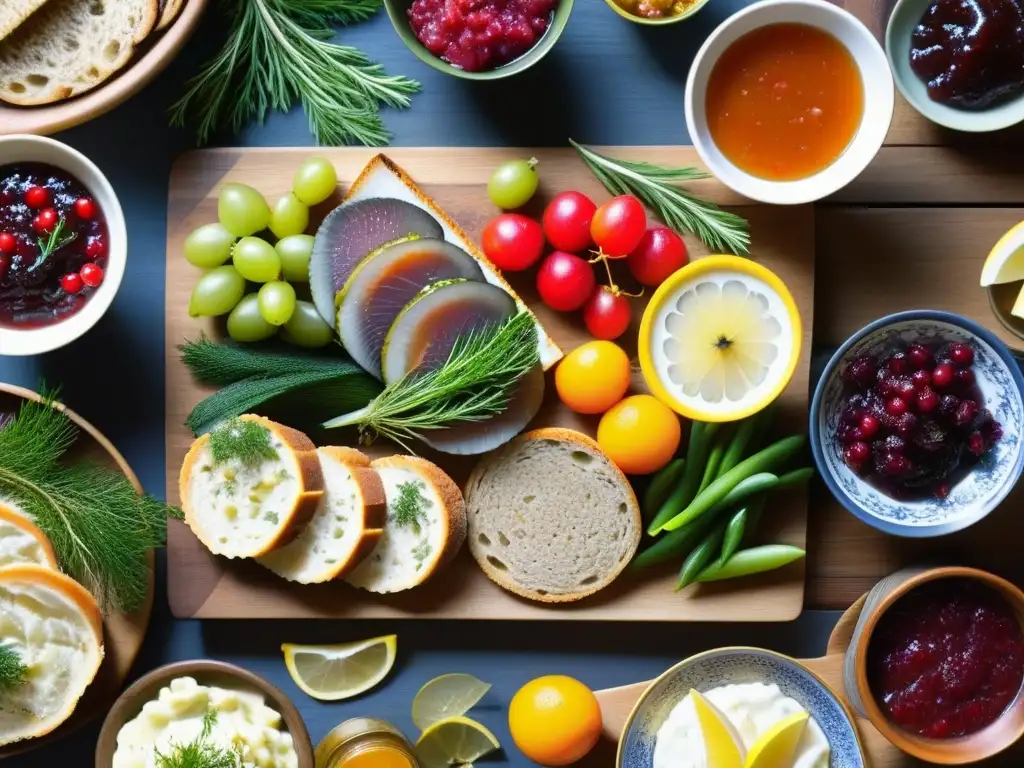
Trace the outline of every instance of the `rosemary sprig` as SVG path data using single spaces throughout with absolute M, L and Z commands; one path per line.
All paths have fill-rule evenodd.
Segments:
M 231 31 L 223 49 L 190 81 L 183 97 L 171 109 L 171 124 L 183 126 L 194 114 L 199 144 L 207 143 L 214 131 L 226 125 L 236 134 L 250 121 L 262 122 L 269 109 L 287 111 L 295 102 L 301 102 L 307 114 L 311 131 L 320 144 L 333 145 L 356 143 L 379 147 L 391 139 L 379 115 L 381 103 L 400 108 L 410 107 L 410 96 L 420 91 L 420 83 L 402 76 L 390 76 L 357 48 L 328 42 L 334 35 L 331 23 L 347 24 L 367 19 L 379 9 L 382 0 L 223 0 L 229 14 Z
M 325 429 L 356 424 L 367 441 L 381 434 L 408 448 L 404 440 L 421 437 L 424 432 L 449 427 L 456 423 L 483 421 L 504 411 L 517 382 L 538 363 L 537 332 L 534 317 L 521 312 L 504 324 L 496 324 L 459 336 L 445 364 L 425 373 L 412 372 L 390 385 L 366 407 L 325 422 Z
M 222 748 L 208 742 L 217 718 L 217 711 L 209 708 L 204 715 L 200 735 L 188 744 L 174 744 L 168 754 L 164 754 L 157 750 L 154 755 L 157 768 L 238 768 L 241 764 L 240 756 L 237 751 Z
M 77 238 L 77 233 L 72 232 L 66 236 L 62 236 L 65 225 L 65 218 L 60 218 L 45 240 L 41 237 L 38 240 L 40 251 L 32 265 L 29 266 L 26 272 L 32 272 L 46 262 L 53 253 L 67 245 Z
M 9 646 L 0 645 L 0 694 L 9 692 L 28 681 L 28 669 L 22 662 L 17 652 Z
M 723 210 L 716 205 L 697 197 L 678 186 L 680 182 L 709 178 L 709 174 L 693 168 L 665 168 L 645 162 L 636 162 L 610 158 L 569 139 L 570 143 L 602 184 L 614 195 L 632 194 L 648 206 L 672 229 L 690 231 L 714 251 L 724 251 L 745 256 L 749 251 L 750 239 L 748 223 L 740 216 Z

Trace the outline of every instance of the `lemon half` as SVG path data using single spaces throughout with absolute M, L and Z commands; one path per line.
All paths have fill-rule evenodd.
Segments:
M 397 645 L 397 635 L 388 635 L 367 640 L 344 644 L 322 646 L 287 644 L 281 645 L 287 669 L 292 679 L 300 689 L 313 698 L 334 701 L 350 698 L 371 689 L 384 679 L 394 664 Z
M 1009 230 L 994 246 L 987 257 L 982 269 L 980 283 L 982 287 L 1024 280 L 1024 221 Z
M 469 718 L 459 716 L 449 718 L 436 722 L 424 731 L 415 745 L 416 755 L 424 768 L 445 768 L 470 765 L 485 755 L 500 748 L 497 738 L 483 725 Z
M 645 311 L 639 335 L 639 357 L 644 377 L 653 394 L 685 417 L 710 423 L 739 420 L 761 410 L 779 395 L 791 379 L 799 359 L 803 329 L 796 303 L 784 283 L 770 270 L 746 258 L 720 255 L 702 258 L 677 271 L 658 288 Z

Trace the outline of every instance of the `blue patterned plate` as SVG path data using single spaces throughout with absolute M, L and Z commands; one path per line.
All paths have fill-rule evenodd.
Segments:
M 889 315 L 856 332 L 834 355 L 818 382 L 811 405 L 809 430 L 812 450 L 818 470 L 834 497 L 859 519 L 887 533 L 909 537 L 932 537 L 959 531 L 981 520 L 1008 495 L 1024 470 L 1024 454 L 1021 443 L 1021 427 L 1024 422 L 1024 378 L 1010 351 L 993 333 L 965 317 L 940 311 L 916 310 Z M 896 346 L 916 342 L 937 345 L 956 341 L 969 343 L 975 352 L 974 373 L 985 404 L 1003 428 L 1003 436 L 962 481 L 955 485 L 946 499 L 895 500 L 857 476 L 845 463 L 836 433 L 841 417 L 843 386 L 840 373 L 849 361 L 866 354 L 883 353 Z
M 617 768 L 651 768 L 657 732 L 677 703 L 685 697 L 691 688 L 703 692 L 723 685 L 759 682 L 778 685 L 783 694 L 790 697 L 808 711 L 821 728 L 831 747 L 830 768 L 864 768 L 866 761 L 850 711 L 824 682 L 800 663 L 784 655 L 763 649 L 738 647 L 716 649 L 695 655 L 668 670 L 645 691 L 626 724 L 618 750 Z

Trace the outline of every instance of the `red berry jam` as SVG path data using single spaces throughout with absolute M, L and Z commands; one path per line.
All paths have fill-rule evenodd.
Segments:
M 46 164 L 26 163 L 0 166 L 0 322 L 4 327 L 29 328 L 52 324 L 73 315 L 87 303 L 102 281 L 86 281 L 79 276 L 84 265 L 94 262 L 101 272 L 106 265 L 107 226 L 102 210 L 83 184 L 65 171 Z M 46 256 L 44 246 L 52 240 L 53 249 Z
M 847 389 L 837 436 L 846 462 L 853 470 L 891 496 L 903 499 L 928 496 L 943 497 L 1002 436 L 1002 429 L 985 407 L 973 373 L 974 351 L 968 344 L 954 343 L 935 348 L 917 343 L 882 356 L 864 356 L 851 361 L 841 373 Z
M 953 738 L 974 733 L 994 722 L 1019 693 L 1024 677 L 1024 641 L 1019 620 L 1006 600 L 992 588 L 973 580 L 956 578 L 925 583 L 898 600 L 879 620 L 868 648 L 867 665 L 869 685 L 884 715 L 903 730 L 931 738 Z
M 548 29 L 558 0 L 414 0 L 408 11 L 411 27 L 418 40 L 434 55 L 455 66 L 471 72 L 491 70 L 517 59 L 531 49 Z

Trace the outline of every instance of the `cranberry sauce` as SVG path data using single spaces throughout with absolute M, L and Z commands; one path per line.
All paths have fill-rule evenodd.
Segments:
M 974 352 L 968 344 L 954 343 L 937 348 L 915 343 L 882 357 L 864 356 L 851 361 L 841 374 L 847 390 L 837 434 L 847 466 L 894 498 L 909 499 L 930 496 L 945 498 L 953 487 L 1002 436 L 1002 429 L 985 407 L 973 372 Z
M 96 201 L 78 180 L 56 167 L 38 163 L 0 166 L 0 326 L 27 328 L 48 325 L 64 319 L 81 309 L 103 280 L 108 242 L 106 221 Z
M 952 738 L 977 732 L 996 720 L 1018 694 L 1024 677 L 1024 641 L 1019 620 L 1006 600 L 993 589 L 974 580 L 956 578 L 928 582 L 899 599 L 878 621 L 867 653 L 868 683 L 878 704 L 889 720 L 903 730 L 931 738 Z
M 452 65 L 471 72 L 491 70 L 517 59 L 533 47 L 548 29 L 558 0 L 414 0 L 408 11 L 411 27 L 416 37 L 431 53 Z
M 910 56 L 911 68 L 926 85 L 930 99 L 954 107 L 971 110 L 985 109 L 1020 94 L 1024 85 L 1024 7 L 1021 0 L 934 0 L 913 32 Z

